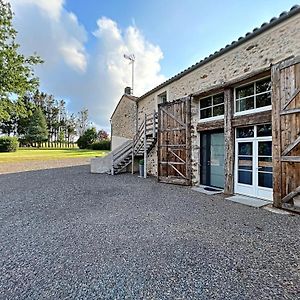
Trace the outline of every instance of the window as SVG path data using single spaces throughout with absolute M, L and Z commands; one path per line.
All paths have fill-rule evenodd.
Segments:
M 167 101 L 167 92 L 165 92 L 157 96 L 158 98 L 158 104 L 162 103 L 166 103 Z
M 200 119 L 212 118 L 215 117 L 224 115 L 224 95 L 223 93 L 215 95 L 200 99 Z
M 236 113 L 251 110 L 269 107 L 271 106 L 271 82 L 270 78 L 266 78 L 240 87 L 235 88 L 235 109 Z

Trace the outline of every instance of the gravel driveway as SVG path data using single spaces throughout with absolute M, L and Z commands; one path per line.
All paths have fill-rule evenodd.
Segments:
M 0 299 L 239 299 L 300 299 L 299 240 L 300 217 L 274 214 L 265 210 L 246 207 L 223 199 L 222 195 L 212 196 L 203 195 L 186 187 L 158 184 L 154 178 L 145 180 L 129 174 L 113 176 L 90 174 L 87 166 L 0 175 Z

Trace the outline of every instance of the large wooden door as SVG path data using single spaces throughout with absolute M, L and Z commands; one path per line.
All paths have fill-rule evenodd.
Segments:
M 171 102 L 163 103 L 158 106 L 158 181 L 162 182 L 185 185 L 191 185 L 191 101 L 189 97 Z
M 273 166 L 274 166 L 273 175 L 274 205 L 278 207 L 294 208 L 294 198 L 300 194 L 300 58 L 298 57 L 273 66 L 272 71 L 272 125 L 273 131 L 272 135 L 273 141 L 273 155 L 274 159 Z

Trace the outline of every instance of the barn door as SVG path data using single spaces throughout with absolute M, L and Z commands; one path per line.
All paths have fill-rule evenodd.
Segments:
M 272 119 L 273 131 L 272 135 L 273 143 L 273 149 L 274 165 L 273 178 L 274 182 L 273 187 L 274 205 L 278 207 L 292 208 L 296 209 L 294 205 L 297 197 L 299 197 L 300 189 L 300 58 L 298 57 L 276 65 L 272 69 Z
M 191 102 L 189 97 L 171 102 L 160 104 L 158 108 L 158 181 L 162 182 L 185 185 L 191 185 L 191 137 L 190 133 L 191 115 Z

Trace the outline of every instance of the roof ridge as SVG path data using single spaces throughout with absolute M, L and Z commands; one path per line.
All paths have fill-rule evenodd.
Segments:
M 248 32 L 243 36 L 239 37 L 237 40 L 233 41 L 225 46 L 225 47 L 218 50 L 201 60 L 180 72 L 173 76 L 168 79 L 159 85 L 155 87 L 138 98 L 140 100 L 170 83 L 180 78 L 201 66 L 202 65 L 212 60 L 243 43 L 249 40 L 265 31 L 270 28 L 295 15 L 300 12 L 300 5 L 295 5 L 287 12 L 285 11 L 280 14 L 279 17 L 275 17 L 271 18 L 269 22 L 264 22 L 259 28 L 255 27 L 252 32 Z

